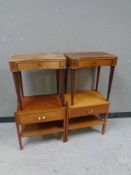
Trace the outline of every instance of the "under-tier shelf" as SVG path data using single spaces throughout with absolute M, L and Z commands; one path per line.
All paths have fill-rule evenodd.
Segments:
M 31 124 L 27 125 L 23 125 L 22 128 L 21 136 L 24 137 L 39 135 L 46 135 L 50 134 L 63 132 L 63 122 L 61 121 L 57 122 L 59 121 L 55 121 L 53 122 L 43 123 Z
M 81 117 L 71 118 L 69 121 L 69 128 L 68 126 L 69 130 L 73 130 L 76 129 L 89 127 L 97 125 L 101 125 L 104 124 L 103 120 L 101 119 L 96 116 L 83 116 L 85 117 Z

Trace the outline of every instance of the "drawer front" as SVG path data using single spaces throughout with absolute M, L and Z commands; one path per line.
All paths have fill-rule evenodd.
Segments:
M 47 69 L 45 68 L 52 69 L 56 69 L 60 67 L 60 62 L 58 61 L 42 61 L 44 62 L 40 61 L 38 62 L 28 62 L 18 63 L 18 70 L 25 70 L 40 69 Z
M 93 59 L 91 60 L 81 60 L 78 65 L 78 67 L 87 67 L 100 66 L 109 66 L 113 65 L 113 60 L 104 59 L 106 60 L 102 59 Z
M 108 109 L 108 105 L 109 107 L 108 103 L 107 105 L 94 106 L 90 107 L 92 106 L 88 107 L 74 108 L 69 108 L 69 117 L 75 117 L 84 116 L 93 115 L 101 113 L 106 113 Z
M 39 123 L 44 122 L 59 120 L 64 119 L 65 114 L 64 109 L 62 112 L 62 110 L 60 111 L 55 111 L 44 113 L 39 113 L 26 115 L 22 115 L 18 116 L 19 120 L 20 123 L 23 124 Z

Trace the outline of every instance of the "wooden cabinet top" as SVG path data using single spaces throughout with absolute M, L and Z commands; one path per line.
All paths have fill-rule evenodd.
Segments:
M 33 54 L 13 55 L 9 61 L 10 67 L 12 72 L 27 70 L 40 69 L 65 69 L 66 67 L 66 59 L 64 55 L 59 53 L 39 53 L 37 54 Z
M 66 56 L 67 60 L 67 66 L 71 68 L 79 68 L 84 67 L 101 66 L 112 66 L 117 64 L 117 56 L 113 55 L 109 53 L 101 52 L 73 52 L 75 53 L 72 52 L 68 53 L 63 54 Z
M 13 72 L 26 70 L 41 69 L 64 69 L 67 67 L 74 69 L 79 68 L 85 67 L 102 66 L 112 66 L 117 64 L 117 56 L 113 55 L 109 53 L 101 52 L 72 52 L 63 54 L 59 53 L 45 53 L 29 54 L 17 55 L 13 55 L 9 61 L 11 70 Z

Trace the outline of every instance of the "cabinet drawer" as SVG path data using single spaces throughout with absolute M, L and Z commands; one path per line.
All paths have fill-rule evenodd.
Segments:
M 114 63 L 113 62 L 112 60 L 104 59 L 93 59 L 91 60 L 82 60 L 78 63 L 78 67 L 87 67 L 90 66 L 88 67 L 99 66 L 110 66 Z
M 18 116 L 19 120 L 20 123 L 23 124 L 39 123 L 43 122 L 52 121 L 59 120 L 63 119 L 65 114 L 64 111 L 64 109 L 62 112 L 62 110 L 60 111 L 55 111 L 44 113 L 45 112 L 31 114 L 27 115 L 22 115 Z
M 108 106 L 108 104 L 106 105 L 92 106 L 88 107 L 74 108 L 69 108 L 69 117 L 75 117 L 84 116 L 93 115 L 101 113 L 106 113 L 108 109 L 109 104 Z
M 60 62 L 58 61 L 41 61 L 35 62 L 37 61 L 33 62 L 28 62 L 18 63 L 18 70 L 25 70 L 40 69 L 47 69 L 45 68 L 51 69 L 49 68 L 53 69 L 56 69 L 60 67 Z

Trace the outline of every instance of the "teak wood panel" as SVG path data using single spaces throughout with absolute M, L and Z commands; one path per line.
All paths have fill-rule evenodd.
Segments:
M 71 59 L 67 61 L 67 64 L 69 68 L 74 69 L 88 67 L 104 66 L 112 66 L 116 64 L 113 59 L 104 59 L 106 58 L 102 59 L 95 59 L 91 58 L 93 59 L 89 59 L 77 60 L 71 60 Z
M 74 105 L 71 105 L 70 94 L 70 93 L 65 94 L 65 98 L 69 107 L 72 108 L 87 107 L 91 106 L 95 106 L 109 104 L 108 100 L 107 102 L 104 96 L 100 94 L 102 93 L 98 92 L 100 91 L 90 90 L 85 91 L 87 90 L 83 91 L 85 90 L 81 91 L 78 91 L 74 92 Z
M 102 66 L 113 66 L 117 64 L 117 56 L 107 53 L 103 52 L 76 52 L 72 53 L 65 53 L 65 55 L 67 58 L 67 66 L 70 68 L 75 69 L 85 67 Z
M 38 54 L 22 55 L 18 55 L 12 56 L 12 57 L 9 61 L 10 67 L 12 72 L 27 70 L 40 69 L 65 69 L 66 67 L 66 59 L 64 55 L 62 54 L 48 54 L 42 53 L 44 54 L 40 53 L 42 54 Z
M 59 132 L 63 132 L 63 141 L 64 143 L 67 139 L 66 132 L 66 126 L 67 118 L 66 111 L 66 107 L 61 105 L 60 95 L 38 95 L 36 96 L 26 96 L 22 97 L 21 101 L 23 109 L 21 110 L 18 108 L 15 114 L 16 125 L 18 136 L 20 148 L 21 150 L 23 149 L 22 138 L 23 137 L 37 135 L 41 135 L 54 133 Z
M 39 123 L 51 121 L 58 120 L 63 120 L 65 115 L 65 110 L 56 110 L 58 111 L 47 112 L 35 113 L 27 115 L 22 115 L 18 116 L 20 124 L 24 124 Z
M 88 52 L 68 52 L 64 53 L 64 55 L 70 58 L 75 59 L 89 59 L 94 58 L 96 59 L 99 58 L 97 59 L 102 58 L 105 59 L 103 58 L 111 59 L 115 59 L 118 57 L 115 55 L 110 53 L 97 51 L 90 51 Z
M 76 108 L 72 108 L 68 107 L 68 112 L 69 118 L 83 116 L 94 115 L 102 113 L 106 113 L 108 109 L 109 105 L 107 104 L 105 105 L 92 106 L 82 107 Z
M 26 115 L 39 113 L 43 113 L 55 111 L 64 110 L 64 108 L 65 107 L 61 106 L 61 102 L 60 97 L 59 95 L 39 95 L 35 96 L 26 96 L 22 98 L 21 99 L 23 110 L 21 110 L 17 109 L 16 114 L 16 115 L 20 116 L 21 115 Z
M 34 62 L 30 62 L 22 63 L 18 63 L 18 70 L 22 70 L 20 71 L 25 70 L 41 69 L 51 69 L 49 68 L 55 69 L 59 69 L 60 67 L 60 62 L 56 61 L 45 61 L 39 62 L 41 61 L 38 61 Z
M 110 60 L 106 59 L 108 60 L 104 59 L 95 59 L 91 60 L 80 60 L 82 61 L 78 62 L 78 66 L 79 68 L 83 67 L 87 67 L 100 66 L 109 66 L 113 65 L 113 60 Z
M 83 117 L 71 118 L 69 122 L 69 124 L 68 129 L 71 130 L 82 128 L 91 127 L 92 126 L 99 125 L 103 125 L 104 123 L 105 122 L 101 119 L 95 116 L 85 116 Z
M 60 69 L 64 68 L 64 69 L 66 68 L 66 64 L 65 61 L 25 61 L 27 62 L 16 63 L 18 62 L 12 63 L 10 63 L 10 67 L 12 72 L 21 71 L 26 71 L 38 69 Z
M 22 127 L 21 136 L 24 137 L 39 135 L 46 135 L 50 134 L 59 133 L 64 131 L 63 126 L 63 124 L 58 121 L 55 121 L 53 122 L 39 123 L 35 124 L 23 125 Z

